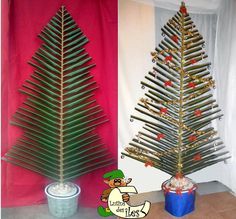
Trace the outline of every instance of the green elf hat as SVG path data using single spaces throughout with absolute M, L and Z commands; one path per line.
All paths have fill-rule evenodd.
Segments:
M 125 178 L 124 174 L 121 170 L 117 169 L 118 170 L 114 170 L 103 175 L 103 178 L 109 178 L 111 180 L 117 178 Z

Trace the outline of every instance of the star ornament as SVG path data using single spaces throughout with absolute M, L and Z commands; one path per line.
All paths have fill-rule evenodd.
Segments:
M 165 135 L 162 133 L 158 133 L 157 135 L 157 139 L 160 140 L 165 138 Z
M 197 85 L 193 82 L 189 82 L 188 85 L 189 88 L 195 88 L 196 86 Z
M 166 114 L 168 111 L 168 109 L 163 107 L 160 109 L 160 113 L 162 114 Z
M 190 62 L 191 64 L 195 64 L 197 62 L 196 59 L 191 59 Z
M 152 161 L 148 161 L 145 163 L 145 167 L 149 167 L 147 166 L 153 167 L 153 162 Z
M 183 174 L 181 173 L 176 173 L 175 177 L 176 179 L 180 179 L 183 178 Z
M 197 140 L 197 136 L 193 135 L 190 135 L 192 136 L 189 136 L 189 141 L 192 142 Z
M 178 43 L 178 39 L 177 35 L 173 35 L 172 37 L 171 35 L 171 39 L 176 43 Z
M 202 115 L 202 111 L 200 109 L 196 109 L 194 112 L 195 116 L 199 117 L 200 116 Z
M 165 58 L 165 62 L 172 61 L 172 58 L 174 57 L 170 56 L 166 56 Z
M 184 15 L 188 14 L 187 13 L 187 10 L 185 6 L 181 6 L 180 8 L 180 12 Z
M 170 81 L 165 81 L 164 85 L 165 87 L 170 86 L 172 86 L 172 81 L 168 80 Z
M 199 153 L 195 155 L 194 154 L 193 160 L 196 161 L 200 161 L 202 158 L 200 153 Z

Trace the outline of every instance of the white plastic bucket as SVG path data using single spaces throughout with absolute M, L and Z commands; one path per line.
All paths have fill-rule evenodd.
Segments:
M 59 218 L 65 218 L 69 217 L 73 215 L 77 212 L 78 204 L 78 197 L 81 191 L 80 187 L 75 184 L 69 182 L 70 186 L 73 186 L 75 191 L 74 191 L 72 195 L 71 193 L 67 195 L 68 194 L 59 195 L 59 196 L 51 194 L 50 192 L 50 188 L 58 184 L 59 183 L 51 183 L 53 184 L 49 184 L 45 189 L 45 194 L 47 195 L 49 210 L 52 215 Z

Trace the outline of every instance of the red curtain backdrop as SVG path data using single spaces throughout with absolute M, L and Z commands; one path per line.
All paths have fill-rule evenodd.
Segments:
M 19 128 L 9 125 L 9 121 L 16 110 L 21 105 L 26 97 L 18 92 L 18 90 L 26 79 L 33 73 L 33 68 L 27 63 L 40 46 L 42 42 L 37 36 L 50 19 L 63 4 L 90 41 L 86 46 L 87 51 L 93 59 L 97 66 L 91 71 L 100 88 L 95 93 L 97 102 L 101 105 L 110 121 L 98 128 L 99 134 L 111 152 L 113 157 L 117 159 L 117 0 L 10 0 L 3 0 L 2 3 L 2 114 L 2 156 L 6 153 L 9 148 L 14 144 L 22 132 Z M 44 188 L 50 181 L 39 175 L 30 171 L 2 161 L 2 207 L 21 206 L 45 203 Z M 110 167 L 95 171 L 82 177 L 76 181 L 82 188 L 80 199 L 80 204 L 83 206 L 95 207 L 101 204 L 100 199 L 101 192 L 106 188 L 102 177 L 104 173 L 113 169 L 117 168 L 116 164 Z

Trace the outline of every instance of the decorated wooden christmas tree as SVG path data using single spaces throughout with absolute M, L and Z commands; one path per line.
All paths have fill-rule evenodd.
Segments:
M 143 128 L 129 144 L 122 154 L 129 157 L 144 163 L 145 165 L 157 168 L 173 176 L 180 177 L 197 171 L 209 166 L 225 160 L 229 158 L 228 152 L 223 150 L 224 146 L 213 127 L 211 127 L 211 121 L 223 117 L 210 89 L 215 88 L 215 83 L 210 74 L 209 68 L 211 63 L 205 61 L 207 56 L 203 49 L 205 43 L 190 17 L 183 2 L 179 11 L 167 23 L 161 30 L 164 38 L 152 54 L 152 60 L 155 64 L 152 70 L 145 77 L 145 81 L 141 81 L 142 87 L 146 89 L 145 97 L 141 98 L 135 110 L 139 112 L 139 116 L 132 115 L 131 120 L 138 120 L 144 123 Z

